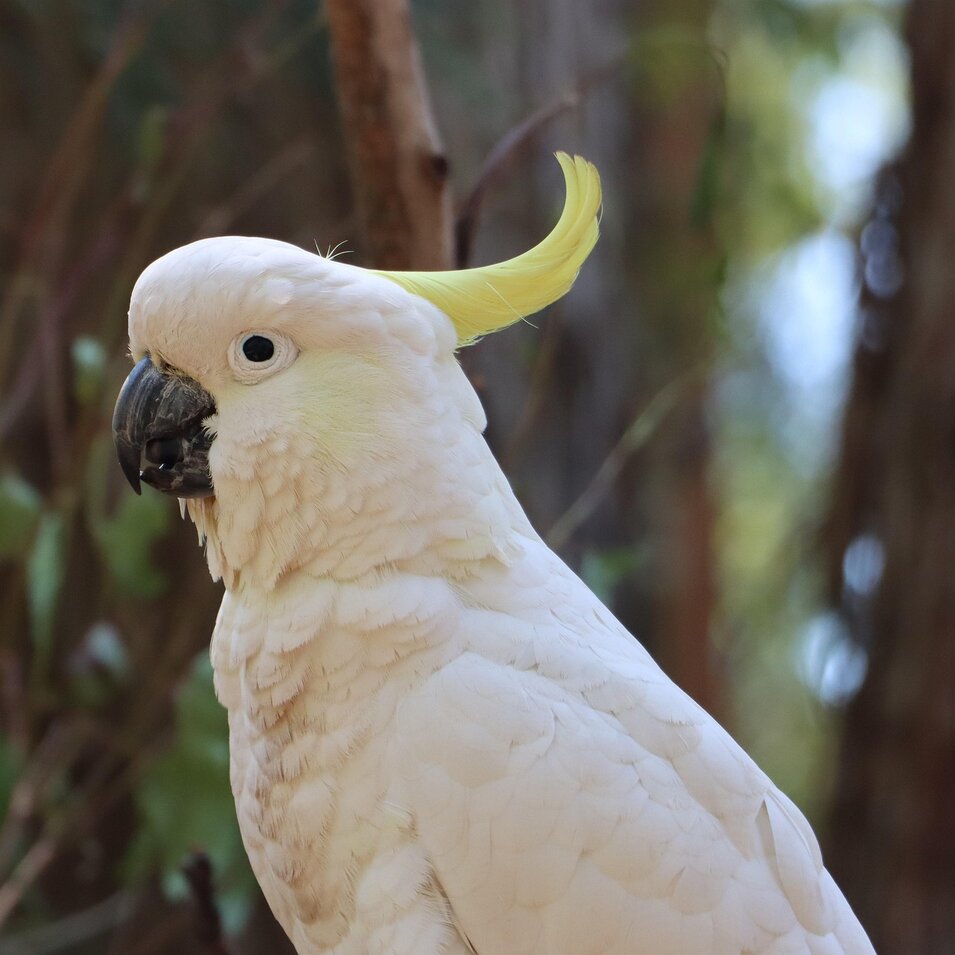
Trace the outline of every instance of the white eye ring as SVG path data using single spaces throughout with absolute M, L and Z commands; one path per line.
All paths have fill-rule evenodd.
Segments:
M 272 331 L 249 331 L 241 334 L 233 341 L 228 354 L 229 364 L 237 381 L 248 384 L 255 384 L 288 367 L 298 357 L 298 349 L 292 340 L 282 334 Z

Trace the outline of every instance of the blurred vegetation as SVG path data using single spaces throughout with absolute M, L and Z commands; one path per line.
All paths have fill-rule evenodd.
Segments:
M 874 165 L 843 189 L 826 177 L 818 104 L 836 82 L 861 83 L 904 112 L 905 78 L 894 3 L 737 0 L 607 5 L 556 0 L 491 0 L 454 11 L 436 0 L 418 0 L 416 25 L 458 196 L 467 194 L 495 142 L 534 111 L 574 92 L 581 102 L 544 124 L 485 196 L 474 256 L 484 262 L 526 248 L 551 222 L 560 192 L 549 151 L 565 147 L 595 160 L 605 177 L 604 238 L 571 297 L 549 313 L 462 356 L 489 409 L 489 436 L 540 530 L 554 528 L 565 554 L 658 655 L 677 673 L 686 660 L 667 656 L 669 588 L 684 582 L 663 568 L 682 505 L 667 489 L 688 455 L 711 532 L 701 546 L 703 583 L 714 582 L 696 632 L 723 719 L 772 776 L 811 812 L 826 805 L 842 693 L 823 693 L 821 678 L 838 647 L 837 635 L 807 656 L 807 642 L 826 620 L 813 537 L 822 516 L 848 357 L 818 384 L 829 404 L 809 415 L 790 367 L 778 359 L 779 322 L 799 320 L 766 304 L 804 243 L 822 234 L 853 238 L 868 214 Z M 124 324 L 129 291 L 140 270 L 163 251 L 207 234 L 262 234 L 324 249 L 355 235 L 322 13 L 313 2 L 45 1 L 0 3 L 0 675 L 0 952 L 198 952 L 180 866 L 186 853 L 199 848 L 212 857 L 223 914 L 238 951 L 281 951 L 239 844 L 228 782 L 224 715 L 214 700 L 205 652 L 220 591 L 210 583 L 193 531 L 158 494 L 132 495 L 115 464 L 109 437 L 110 409 L 128 368 Z M 609 460 L 611 480 L 590 484 Z M 886 134 L 880 161 L 899 144 Z

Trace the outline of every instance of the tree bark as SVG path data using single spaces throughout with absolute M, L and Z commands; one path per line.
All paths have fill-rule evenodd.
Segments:
M 645 352 L 643 358 L 644 390 L 652 395 L 676 380 L 682 380 L 676 405 L 650 444 L 642 470 L 652 476 L 642 506 L 659 560 L 652 612 L 658 660 L 675 682 L 720 719 L 725 707 L 712 637 L 717 595 L 715 548 L 716 505 L 711 485 L 712 445 L 707 413 L 720 254 L 713 223 L 713 139 L 719 128 L 723 90 L 706 39 L 713 8 L 712 0 L 653 0 L 642 4 L 638 27 L 647 36 L 668 31 L 684 35 L 684 42 L 647 46 L 638 63 L 633 129 L 639 131 L 632 148 L 641 160 L 641 176 L 653 186 L 636 196 L 633 274 L 643 309 Z
M 331 33 L 336 83 L 355 199 L 369 261 L 378 268 L 436 270 L 452 267 L 452 211 L 448 179 L 448 165 L 432 114 L 407 0 L 328 0 L 326 7 Z
M 952 564 L 955 547 L 955 323 L 952 319 L 955 285 L 955 191 L 950 187 L 955 151 L 955 6 L 928 0 L 912 0 L 906 28 L 911 49 L 914 117 L 913 138 L 896 174 L 887 171 L 873 222 L 890 241 L 862 245 L 869 279 L 878 279 L 879 256 L 899 238 L 905 281 L 897 296 L 879 302 L 880 281 L 870 281 L 829 526 L 830 587 L 854 638 L 869 654 L 867 678 L 847 712 L 840 776 L 829 833 L 829 863 L 882 955 L 941 955 L 952 951 L 955 940 L 955 593 Z M 861 592 L 844 566 L 847 548 L 864 535 L 875 541 L 885 557 L 881 578 L 874 590 Z M 897 224 L 889 217 L 898 194 L 902 199 Z

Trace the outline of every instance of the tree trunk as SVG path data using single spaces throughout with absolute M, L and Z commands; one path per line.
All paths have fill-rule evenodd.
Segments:
M 941 955 L 955 948 L 955 588 L 952 565 L 955 548 L 955 297 L 955 191 L 951 187 L 955 148 L 955 6 L 928 0 L 911 0 L 907 26 L 912 58 L 914 128 L 912 140 L 896 174 L 887 172 L 864 250 L 869 285 L 828 535 L 831 589 L 854 638 L 869 654 L 867 678 L 847 713 L 840 778 L 829 831 L 830 865 L 882 955 Z M 880 582 L 861 591 L 846 550 L 862 539 L 884 557 Z M 890 300 L 877 301 L 879 270 L 889 266 L 896 236 L 890 214 L 901 194 L 897 231 L 905 277 L 902 289 Z M 874 242 L 879 229 L 886 241 Z
M 447 183 L 448 165 L 432 114 L 407 0 L 328 0 L 326 7 L 331 33 L 337 89 L 357 209 L 370 263 L 381 269 L 439 270 L 452 267 L 452 207 Z
M 643 45 L 635 79 L 635 112 L 633 153 L 641 157 L 641 176 L 653 187 L 636 193 L 633 243 L 635 292 L 644 305 L 643 394 L 653 395 L 677 382 L 677 398 L 648 449 L 640 470 L 652 476 L 641 507 L 659 560 L 652 612 L 656 654 L 663 668 L 683 689 L 719 718 L 724 708 L 712 639 L 717 589 L 714 542 L 716 511 L 711 484 L 711 438 L 707 417 L 709 370 L 713 345 L 712 325 L 719 285 L 719 250 L 712 223 L 714 137 L 720 130 L 723 88 L 708 46 L 707 31 L 713 8 L 712 0 L 652 0 L 641 5 L 638 38 L 668 33 L 683 36 L 682 42 Z

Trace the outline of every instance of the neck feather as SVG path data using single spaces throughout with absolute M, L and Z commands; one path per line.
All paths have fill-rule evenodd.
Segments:
M 304 568 L 312 575 L 348 581 L 388 566 L 457 579 L 468 576 L 478 562 L 491 558 L 506 564 L 514 552 L 514 532 L 530 530 L 521 509 L 480 433 L 465 424 L 450 441 L 445 434 L 441 442 L 382 458 L 360 473 L 337 471 L 318 456 L 292 457 L 282 437 L 268 438 L 254 452 L 256 466 L 233 455 L 230 474 L 216 477 L 216 497 L 185 502 L 205 548 L 212 578 L 223 580 L 228 590 L 272 590 L 284 578 Z

